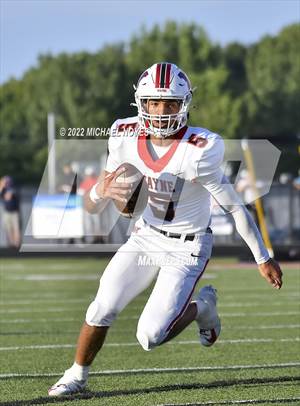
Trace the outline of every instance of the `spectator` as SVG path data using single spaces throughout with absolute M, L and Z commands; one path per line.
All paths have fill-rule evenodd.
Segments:
M 5 176 L 0 179 L 0 195 L 3 201 L 4 205 L 3 223 L 8 244 L 11 247 L 17 248 L 20 246 L 21 238 L 20 224 L 19 205 L 19 197 L 18 192 L 14 184 L 13 179 L 9 176 Z
M 76 197 L 77 193 L 77 184 L 80 184 L 81 180 L 81 178 L 78 172 L 79 172 L 79 166 L 76 161 L 71 163 L 65 163 L 63 167 L 63 177 L 62 182 L 58 188 L 57 191 L 60 193 L 65 193 L 69 195 L 74 196 Z M 63 240 L 64 243 L 74 244 L 76 239 L 72 237 L 66 240 Z
M 79 193 L 82 194 L 83 194 L 92 188 L 92 186 L 94 186 L 97 181 L 97 176 L 96 176 L 94 168 L 91 166 L 87 166 L 84 171 L 84 178 L 80 184 L 79 187 Z
M 75 195 L 77 190 L 77 173 L 74 172 L 71 165 L 66 163 L 63 167 L 63 179 L 62 184 L 58 187 L 58 192 L 64 193 L 68 193 L 72 195 Z
M 298 175 L 293 181 L 293 185 L 296 190 L 300 191 L 300 168 L 298 171 Z

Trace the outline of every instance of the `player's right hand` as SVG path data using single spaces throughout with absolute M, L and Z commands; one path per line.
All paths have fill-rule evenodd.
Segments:
M 259 271 L 262 277 L 266 279 L 275 289 L 280 289 L 282 285 L 282 272 L 280 267 L 278 263 L 274 260 L 270 258 L 268 261 L 258 266 Z
M 101 173 L 98 179 L 98 185 L 96 188 L 96 192 L 98 196 L 104 199 L 108 199 L 108 198 L 116 200 L 122 202 L 126 202 L 131 195 L 133 190 L 133 184 L 117 181 L 117 178 L 124 173 L 126 169 L 121 167 L 117 170 L 111 173 L 104 171 Z

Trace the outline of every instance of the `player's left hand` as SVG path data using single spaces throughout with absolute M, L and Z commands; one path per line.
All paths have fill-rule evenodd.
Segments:
M 258 265 L 258 268 L 261 275 L 264 278 L 276 289 L 280 289 L 282 285 L 282 273 L 281 269 L 279 265 L 275 260 L 271 259 L 268 260 L 268 261 L 262 264 Z

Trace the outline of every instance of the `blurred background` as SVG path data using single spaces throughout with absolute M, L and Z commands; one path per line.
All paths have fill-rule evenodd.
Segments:
M 159 61 L 171 61 L 185 70 L 196 88 L 190 118 L 190 124 L 205 127 L 219 133 L 226 139 L 267 139 L 282 152 L 270 192 L 262 198 L 261 204 L 268 233 L 276 252 L 295 258 L 299 255 L 300 229 L 300 174 L 299 170 L 300 136 L 300 2 L 295 0 L 277 1 L 166 1 L 15 1 L 1 0 L 0 125 L 0 244 L 2 255 L 23 245 L 39 251 L 60 246 L 62 250 L 71 245 L 76 251 L 95 250 L 103 243 L 119 244 L 125 239 L 129 229 L 128 221 L 122 218 L 112 227 L 107 222 L 109 218 L 117 218 L 114 208 L 110 206 L 104 219 L 84 215 L 82 208 L 81 196 L 94 182 L 106 159 L 106 137 L 84 140 L 68 136 L 62 140 L 59 128 L 109 128 L 116 118 L 134 116 L 137 110 L 129 104 L 134 101 L 132 86 L 145 68 Z M 236 252 L 242 244 L 230 222 L 216 210 L 214 220 L 216 243 L 221 252 Z M 250 173 L 240 174 L 240 179 L 235 179 L 237 169 L 233 164 L 228 173 L 247 203 L 247 189 L 259 188 L 265 179 L 246 180 Z M 64 229 L 59 234 L 51 229 L 54 213 L 65 213 L 66 204 L 69 212 Z M 249 206 L 258 222 L 257 207 L 251 198 Z

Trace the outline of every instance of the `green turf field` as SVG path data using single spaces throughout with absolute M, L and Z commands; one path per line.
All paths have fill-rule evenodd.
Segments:
M 300 314 L 299 309 L 300 272 L 296 264 L 284 266 L 284 285 L 281 291 L 275 291 L 262 279 L 254 268 L 225 261 L 211 261 L 206 272 L 206 278 L 198 285 L 211 284 L 217 287 L 219 294 L 219 310 L 224 328 L 218 341 L 212 348 L 201 347 L 197 340 L 196 323 L 192 325 L 171 342 L 150 352 L 143 351 L 134 336 L 137 320 L 149 291 L 140 296 L 123 311 L 109 333 L 105 347 L 94 363 L 87 391 L 83 394 L 66 399 L 47 398 L 47 390 L 72 363 L 75 343 L 86 309 L 98 286 L 98 277 L 104 269 L 106 261 L 93 259 L 52 259 L 35 259 L 1 260 L 0 379 L 0 405 L 41 405 L 45 404 L 68 405 L 107 405 L 111 406 L 136 405 L 200 405 L 261 404 L 265 405 L 300 404 Z

